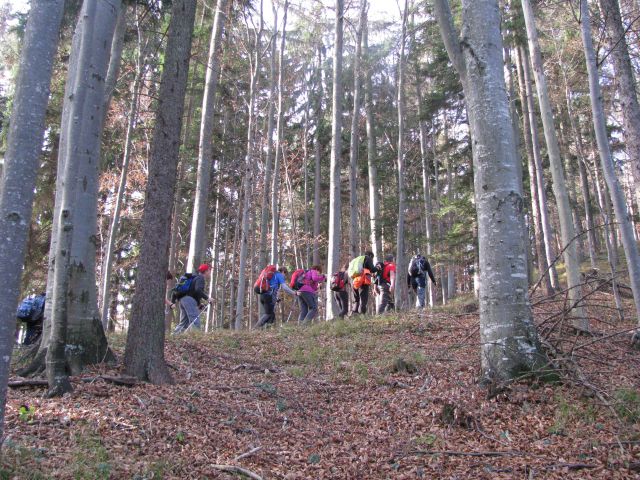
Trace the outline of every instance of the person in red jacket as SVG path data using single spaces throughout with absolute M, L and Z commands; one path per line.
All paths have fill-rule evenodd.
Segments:
M 381 314 L 395 309 L 394 300 L 394 296 L 396 281 L 396 266 L 393 255 L 386 255 L 384 263 L 381 265 L 382 269 L 378 273 L 378 279 L 376 287 L 376 293 L 382 296 L 376 313 Z
M 304 275 L 303 285 L 299 290 L 299 302 L 300 306 L 299 323 L 303 325 L 310 324 L 317 314 L 318 312 L 318 291 L 319 283 L 326 281 L 326 276 L 322 274 L 322 268 L 318 265 L 313 265 Z

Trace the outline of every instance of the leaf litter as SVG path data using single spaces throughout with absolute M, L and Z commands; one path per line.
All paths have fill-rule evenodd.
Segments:
M 571 331 L 568 320 L 557 324 L 545 339 L 554 349 L 554 365 L 562 369 L 562 383 L 545 383 L 529 379 L 506 386 L 490 398 L 478 379 L 480 369 L 478 315 L 449 309 L 321 323 L 305 328 L 287 325 L 267 331 L 195 333 L 167 339 L 166 356 L 177 384 L 166 386 L 139 384 L 128 387 L 106 382 L 100 376 L 119 376 L 119 369 L 98 366 L 73 379 L 74 392 L 56 400 L 43 398 L 43 387 L 9 389 L 2 461 L 2 478 L 250 478 L 297 479 L 320 478 L 612 478 L 637 478 L 640 471 L 640 353 L 630 348 L 628 335 L 616 334 L 634 327 L 632 322 L 620 323 L 613 311 L 589 305 L 595 336 L 583 336 Z M 562 307 L 558 303 L 534 302 L 535 319 L 541 326 Z M 594 304 L 607 304 L 597 291 L 591 298 Z

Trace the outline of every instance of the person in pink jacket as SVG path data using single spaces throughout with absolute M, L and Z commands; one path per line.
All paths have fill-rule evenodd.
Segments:
M 322 268 L 318 265 L 313 265 L 304 275 L 303 285 L 298 291 L 299 298 L 300 312 L 298 320 L 299 324 L 310 324 L 317 314 L 318 312 L 318 291 L 319 283 L 326 281 L 326 276 L 322 274 Z

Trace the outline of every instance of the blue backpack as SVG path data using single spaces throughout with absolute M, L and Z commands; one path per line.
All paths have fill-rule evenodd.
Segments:
M 45 301 L 46 297 L 45 295 L 30 295 L 22 300 L 19 305 L 16 314 L 17 318 L 28 323 L 35 323 L 40 320 L 44 312 Z
M 180 277 L 176 285 L 173 290 L 174 290 L 178 299 L 179 299 L 189 294 L 192 290 L 195 277 L 192 273 L 186 273 Z

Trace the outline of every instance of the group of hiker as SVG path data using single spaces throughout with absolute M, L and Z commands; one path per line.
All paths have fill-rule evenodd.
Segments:
M 374 254 L 369 251 L 344 264 L 341 270 L 331 276 L 330 287 L 339 310 L 339 317 L 352 316 L 360 314 L 366 314 L 371 291 L 379 300 L 376 313 L 381 314 L 394 309 L 394 296 L 397 280 L 397 270 L 393 255 L 387 255 L 384 261 L 374 262 Z M 293 272 L 290 283 L 285 282 L 288 271 L 285 266 L 279 268 L 274 265 L 268 265 L 261 272 L 254 285 L 254 292 L 260 296 L 261 314 L 255 327 L 262 327 L 275 322 L 275 310 L 280 290 L 296 297 L 300 308 L 298 324 L 309 324 L 318 313 L 318 294 L 319 284 L 327 280 L 319 265 L 314 265 L 309 270 L 298 269 Z M 417 254 L 410 260 L 407 276 L 407 286 L 416 293 L 416 308 L 425 308 L 427 275 L 435 285 L 436 280 L 428 260 L 423 255 Z
M 394 255 L 387 255 L 384 260 L 374 263 L 374 254 L 369 251 L 345 264 L 338 272 L 333 273 L 330 279 L 330 287 L 339 310 L 339 317 L 366 314 L 371 291 L 379 299 L 376 313 L 381 314 L 394 309 L 394 294 L 398 279 Z M 320 284 L 327 281 L 320 265 L 314 265 L 307 270 L 299 268 L 293 272 L 287 284 L 288 269 L 282 266 L 268 265 L 261 272 L 254 285 L 254 292 L 259 295 L 260 314 L 256 327 L 262 327 L 275 323 L 275 312 L 281 290 L 296 297 L 299 308 L 298 324 L 310 324 L 318 313 L 318 293 Z M 171 299 L 165 301 L 167 307 L 172 309 L 179 305 L 180 319 L 173 333 L 181 333 L 191 329 L 201 329 L 200 317 L 211 300 L 205 291 L 205 276 L 212 266 L 202 263 L 194 274 L 186 273 L 180 277 L 171 291 Z M 44 312 L 45 298 L 43 294 L 27 296 L 19 305 L 16 315 L 26 326 L 26 334 L 23 341 L 25 345 L 33 344 L 41 334 Z M 436 281 L 428 260 L 418 253 L 410 260 L 407 276 L 408 287 L 416 293 L 416 307 L 424 309 L 427 275 L 435 285 Z M 173 280 L 173 276 L 168 272 L 166 280 Z

